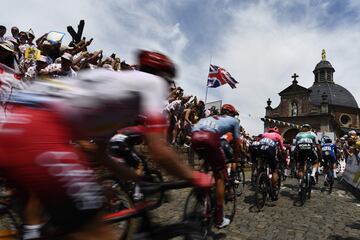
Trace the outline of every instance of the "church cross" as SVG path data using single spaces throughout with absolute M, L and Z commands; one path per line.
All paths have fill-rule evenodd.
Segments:
M 293 82 L 293 83 L 297 83 L 296 77 L 297 79 L 299 76 L 299 74 L 298 76 L 295 72 L 293 76 L 290 77 L 294 79 Z

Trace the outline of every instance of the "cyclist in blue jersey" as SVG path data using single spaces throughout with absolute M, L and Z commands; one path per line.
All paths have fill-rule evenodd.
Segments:
M 216 190 L 216 224 L 218 228 L 223 228 L 230 224 L 230 220 L 224 217 L 223 211 L 225 184 L 225 179 L 227 175 L 224 152 L 221 146 L 221 136 L 227 133 L 232 133 L 234 141 L 233 142 L 233 148 L 234 152 L 233 159 L 238 159 L 239 155 L 239 132 L 240 126 L 238 120 L 234 117 L 237 112 L 233 106 L 229 104 L 223 104 L 221 111 L 221 115 L 217 115 L 202 119 L 192 128 L 192 147 L 198 154 L 200 156 L 204 158 L 206 164 L 210 165 L 214 174 Z
M 324 170 L 324 174 L 325 180 L 324 185 L 327 185 L 327 172 L 329 169 L 332 165 L 333 175 L 335 179 L 337 178 L 336 173 L 337 156 L 338 152 L 336 144 L 333 144 L 331 138 L 327 136 L 324 136 L 321 141 L 321 151 L 323 162 Z

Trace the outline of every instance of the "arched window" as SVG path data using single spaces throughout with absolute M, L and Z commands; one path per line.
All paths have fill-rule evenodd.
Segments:
M 297 116 L 298 116 L 298 106 L 297 102 L 292 102 L 291 107 L 291 115 L 292 117 Z

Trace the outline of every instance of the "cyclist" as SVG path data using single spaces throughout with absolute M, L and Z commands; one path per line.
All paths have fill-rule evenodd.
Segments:
M 251 163 L 252 164 L 251 171 L 251 181 L 254 186 L 255 186 L 256 182 L 257 172 L 256 173 L 257 169 L 256 153 L 259 148 L 260 144 L 261 136 L 263 135 L 259 134 L 258 136 L 253 137 L 253 139 L 249 147 L 249 151 Z
M 324 185 L 328 185 L 327 178 L 327 171 L 329 171 L 331 165 L 332 167 L 333 175 L 335 180 L 337 178 L 336 173 L 336 169 L 338 152 L 337 147 L 336 145 L 332 143 L 332 139 L 327 136 L 323 136 L 321 142 L 322 142 L 321 147 L 322 158 L 323 162 L 324 170 L 324 176 L 325 180 Z
M 322 156 L 319 154 L 319 148 L 317 144 L 317 137 L 315 133 L 311 131 L 311 127 L 308 123 L 301 126 L 300 132 L 296 136 L 296 147 L 295 154 L 298 166 L 297 166 L 299 182 L 299 186 L 301 186 L 302 177 L 305 171 L 305 163 L 309 157 L 312 162 L 312 171 L 311 176 L 312 180 L 312 184 L 316 184 L 316 180 L 315 176 L 317 171 L 318 165 L 318 156 Z M 299 190 L 300 192 L 300 187 Z
M 0 113 L 2 122 L 0 134 L 0 169 L 5 171 L 6 177 L 27 195 L 24 199 L 24 238 L 29 239 L 39 237 L 40 228 L 44 221 L 41 210 L 43 207 L 53 223 L 72 239 L 114 239 L 110 231 L 105 231 L 101 225 L 102 192 L 95 181 L 93 172 L 86 166 L 83 154 L 77 151 L 74 146 L 69 144 L 70 140 L 98 137 L 106 139 L 112 135 L 116 129 L 127 126 L 140 112 L 146 116 L 145 137 L 153 160 L 159 163 L 171 173 L 178 177 L 192 181 L 194 185 L 206 187 L 211 186 L 211 179 L 207 175 L 192 170 L 180 161 L 175 153 L 167 146 L 163 137 L 167 124 L 161 113 L 172 80 L 175 76 L 175 66 L 169 58 L 158 52 L 140 51 L 138 55 L 140 71 L 113 72 L 101 69 L 85 72 L 77 78 L 46 82 L 36 81 L 28 89 L 14 93 L 8 111 Z M 105 163 L 110 169 L 117 170 L 117 164 L 108 159 Z
M 272 183 L 274 191 L 278 191 L 277 184 L 279 177 L 278 171 L 279 167 L 279 162 L 278 157 L 285 159 L 286 154 L 282 136 L 281 136 L 277 127 L 268 128 L 267 132 L 263 133 L 259 142 L 259 146 L 256 152 L 256 156 L 265 158 L 268 162 L 272 176 Z M 274 197 L 278 194 L 273 194 L 273 200 L 277 200 Z
M 232 133 L 232 136 L 235 141 L 233 145 L 234 154 L 232 158 L 237 159 L 239 155 L 239 145 L 238 141 L 239 137 L 239 121 L 235 118 L 236 110 L 231 104 L 224 104 L 221 109 L 221 115 L 215 115 L 200 120 L 192 129 L 192 147 L 198 154 L 200 156 L 204 158 L 206 164 L 210 165 L 214 174 L 216 189 L 216 226 L 219 228 L 224 228 L 230 224 L 230 220 L 223 216 L 224 193 L 225 189 L 225 179 L 227 175 L 224 152 L 221 147 L 221 142 L 220 140 L 221 136 L 229 132 Z

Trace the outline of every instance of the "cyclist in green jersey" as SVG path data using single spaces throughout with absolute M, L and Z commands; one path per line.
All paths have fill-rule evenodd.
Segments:
M 299 184 L 303 176 L 305 169 L 305 164 L 308 158 L 312 159 L 311 160 L 312 166 L 312 172 L 311 176 L 313 184 L 317 182 L 315 176 L 318 166 L 320 153 L 320 149 L 317 143 L 317 136 L 312 130 L 311 126 L 309 124 L 305 124 L 301 126 L 300 132 L 296 136 L 296 151 L 295 155 L 297 160 L 297 164 Z

